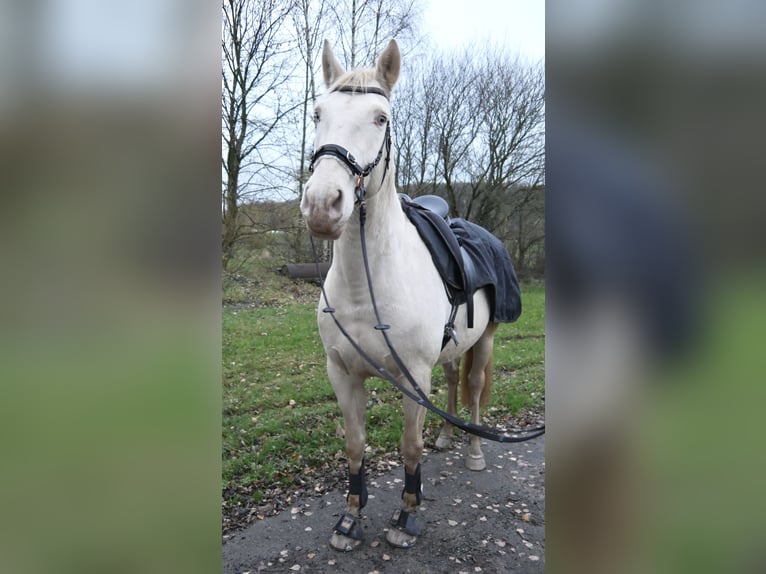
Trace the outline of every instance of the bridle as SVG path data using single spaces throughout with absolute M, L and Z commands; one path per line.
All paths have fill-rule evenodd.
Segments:
M 379 364 L 354 340 L 335 315 L 336 310 L 330 304 L 322 279 L 320 284 L 325 306 L 322 311 L 330 315 L 339 330 L 357 352 L 381 377 L 386 379 L 407 397 L 464 431 L 488 440 L 511 443 L 522 442 L 538 437 L 545 433 L 545 425 L 515 432 L 509 435 L 495 429 L 462 420 L 435 406 L 418 384 L 396 351 L 387 333 L 390 325 L 382 323 L 374 294 L 366 246 L 365 228 L 366 216 L 366 191 L 364 180 L 380 162 L 384 149 L 386 150 L 385 168 L 381 182 L 382 187 L 387 173 L 390 157 L 391 138 L 389 121 L 387 125 L 384 141 L 375 159 L 364 168 L 359 165 L 353 155 L 340 145 L 332 144 L 325 144 L 315 151 L 311 158 L 309 171 L 313 172 L 314 165 L 317 159 L 325 155 L 334 157 L 342 161 L 357 178 L 355 193 L 355 204 L 360 208 L 360 232 L 363 261 L 371 302 L 377 323 L 373 328 L 381 333 L 396 365 L 414 390 L 407 389 L 383 366 Z M 374 94 L 389 98 L 382 89 L 372 87 L 341 86 L 332 90 L 356 94 Z M 317 276 L 321 278 L 317 253 L 311 234 L 310 239 Z
M 382 186 L 387 173 L 390 161 L 391 138 L 390 121 L 387 120 L 384 140 L 374 160 L 364 167 L 357 163 L 356 158 L 345 148 L 336 144 L 326 144 L 322 146 L 312 154 L 308 170 L 313 174 L 315 162 L 322 156 L 330 156 L 340 160 L 350 169 L 353 175 L 357 177 L 355 191 L 356 205 L 364 202 L 366 198 L 366 188 L 364 184 L 364 178 L 370 175 L 382 158 L 384 150 L 386 151 L 385 167 L 381 181 Z M 382 96 L 389 100 L 388 95 L 382 89 L 374 87 L 362 87 L 341 85 L 331 92 L 341 92 L 355 94 L 373 94 Z

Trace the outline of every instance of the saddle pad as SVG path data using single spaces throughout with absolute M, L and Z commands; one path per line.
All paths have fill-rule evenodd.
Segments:
M 473 283 L 474 290 L 484 287 L 489 287 L 491 292 L 490 301 L 490 313 L 491 321 L 496 323 L 517 321 L 521 313 L 522 307 L 519 283 L 509 254 L 503 243 L 487 230 L 467 220 L 457 218 L 450 221 L 450 227 L 463 250 L 470 256 L 475 268 Z

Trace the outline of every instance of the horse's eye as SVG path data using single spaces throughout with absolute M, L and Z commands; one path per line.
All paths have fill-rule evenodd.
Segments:
M 316 124 L 317 123 L 320 121 L 320 115 L 318 111 L 315 111 L 313 115 L 313 120 Z
M 376 120 L 377 124 L 381 126 L 385 126 L 388 120 L 388 119 L 384 114 L 380 114 L 377 118 Z

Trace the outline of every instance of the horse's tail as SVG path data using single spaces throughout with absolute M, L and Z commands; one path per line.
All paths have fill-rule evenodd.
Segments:
M 464 354 L 462 363 L 460 380 L 461 392 L 461 401 L 463 405 L 470 408 L 472 403 L 470 386 L 468 383 L 468 377 L 473 364 L 474 354 L 473 347 Z M 493 364 L 491 353 L 483 369 L 484 379 L 484 385 L 481 392 L 479 403 L 480 407 L 484 407 L 490 402 L 492 383 L 492 378 Z

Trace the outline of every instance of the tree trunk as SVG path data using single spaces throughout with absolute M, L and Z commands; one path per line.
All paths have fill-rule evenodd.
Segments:
M 227 169 L 228 175 L 226 189 L 226 205 L 223 220 L 222 253 L 222 259 L 223 269 L 227 270 L 233 255 L 234 248 L 239 234 L 238 223 L 238 213 L 239 209 L 238 198 L 238 184 L 239 168 L 235 150 L 230 148 Z

